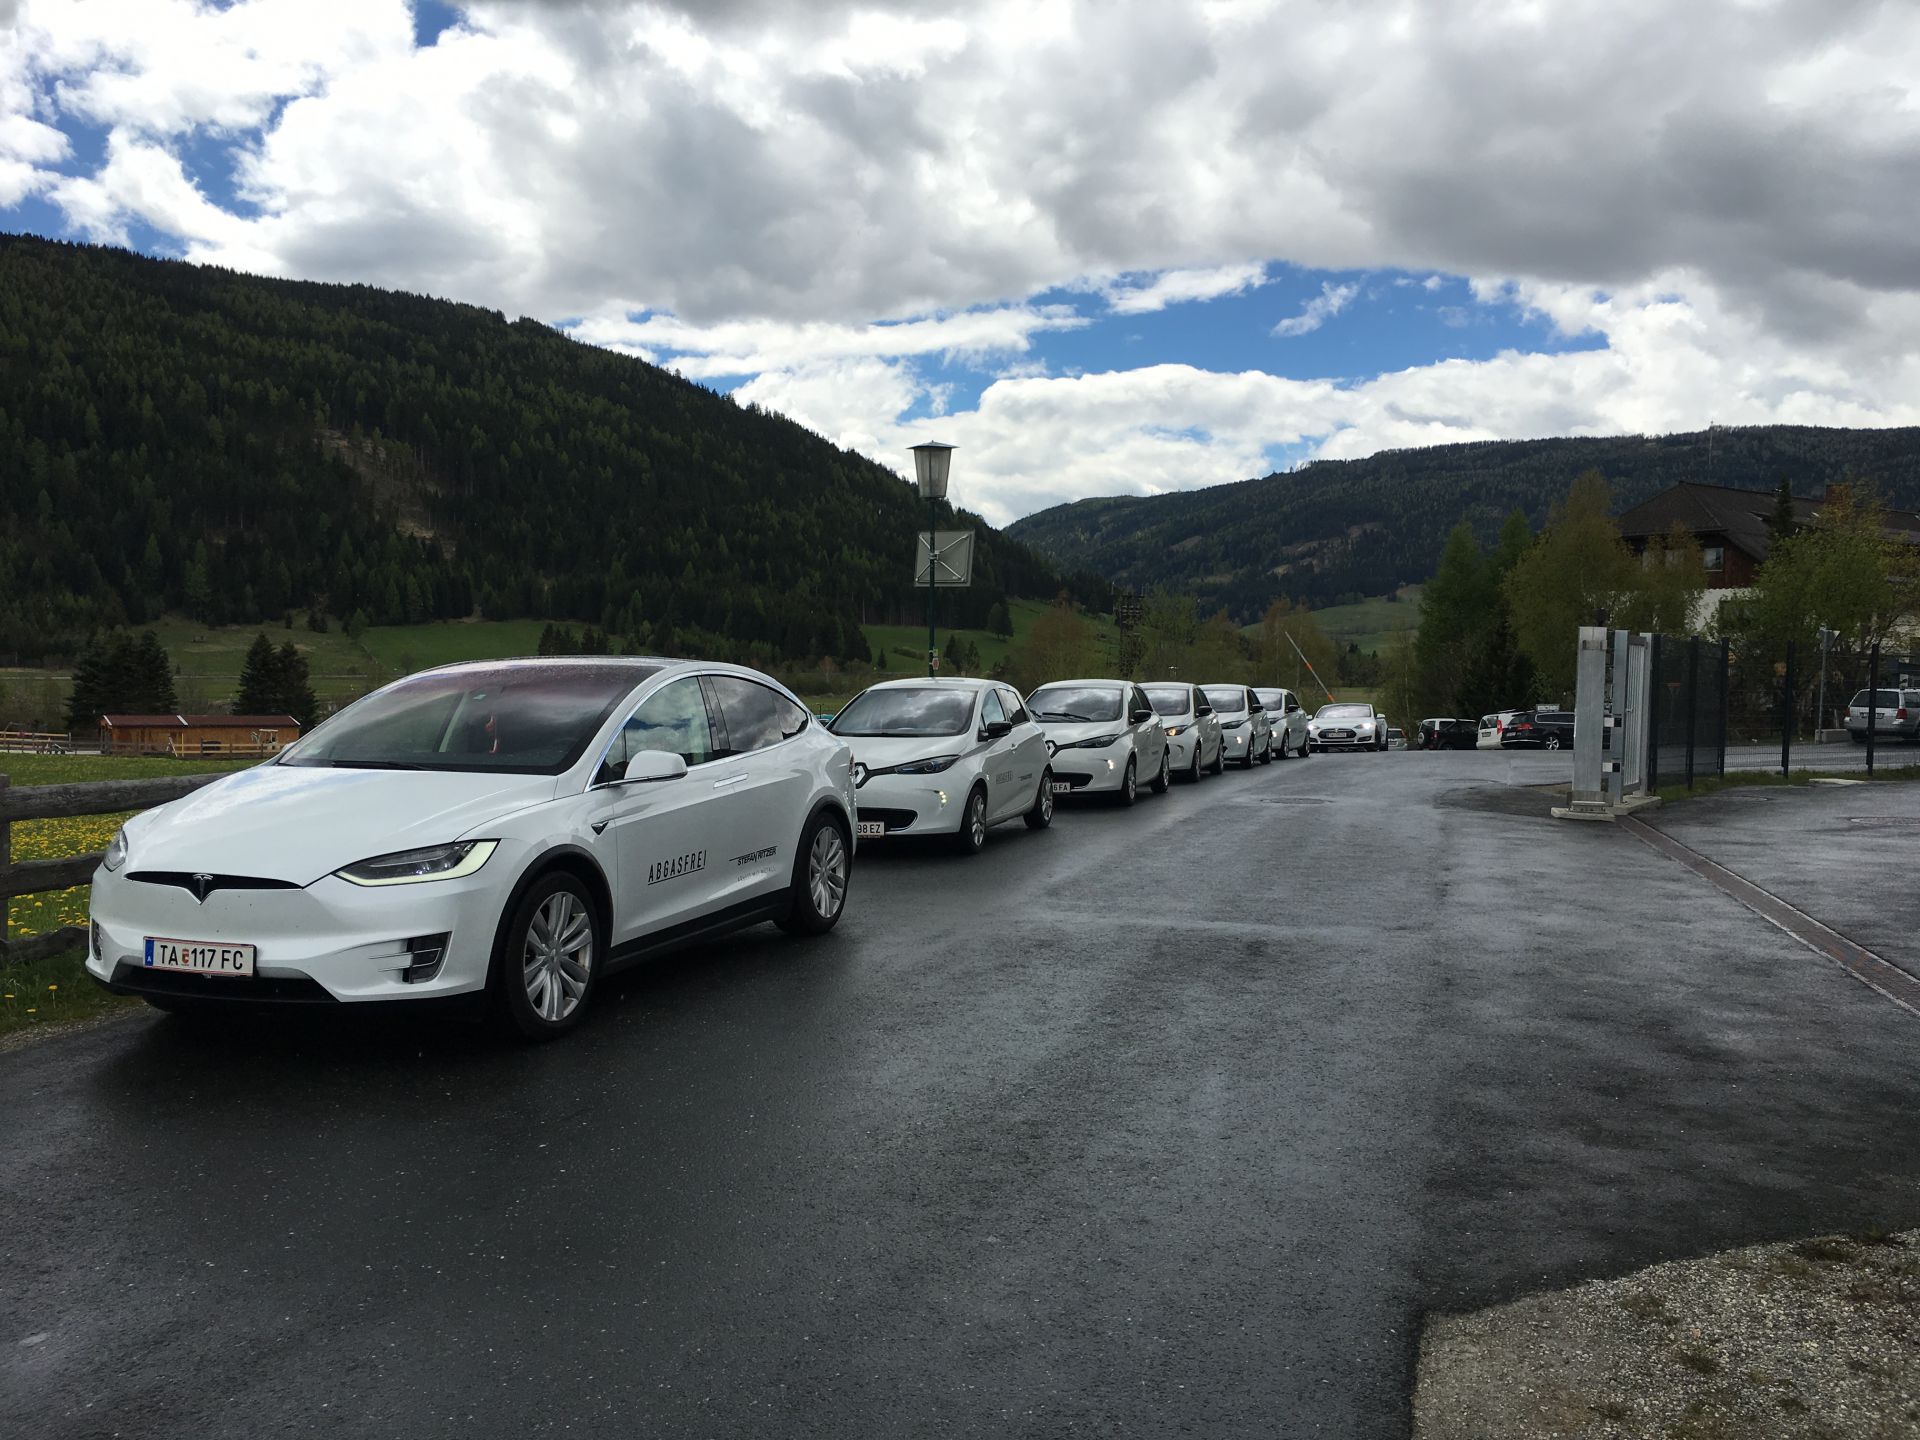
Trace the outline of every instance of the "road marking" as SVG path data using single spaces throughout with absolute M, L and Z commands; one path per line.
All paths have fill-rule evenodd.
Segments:
M 1920 1018 L 1920 980 L 1903 968 L 1871 952 L 1768 891 L 1660 831 L 1631 816 L 1621 816 L 1616 823 L 1654 849 L 1709 880 L 1715 886 L 1906 1012 Z

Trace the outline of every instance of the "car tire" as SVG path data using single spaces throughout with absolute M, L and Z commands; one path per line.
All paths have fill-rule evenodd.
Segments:
M 1157 776 L 1151 783 L 1152 790 L 1157 794 L 1165 794 L 1171 787 L 1171 763 L 1169 750 L 1163 746 L 1162 760 Z
M 1043 770 L 1033 806 L 1024 815 L 1024 821 L 1029 830 L 1043 830 L 1050 827 L 1055 813 L 1055 799 L 1052 788 L 1053 780 L 1050 768 Z
M 606 951 L 605 923 L 583 880 L 570 872 L 558 869 L 538 878 L 519 898 L 496 942 L 492 979 L 492 1014 L 497 1026 L 531 1043 L 555 1039 L 576 1027 L 589 1011 Z
M 795 857 L 788 913 L 775 923 L 789 935 L 821 935 L 833 929 L 843 912 L 851 877 L 852 849 L 845 823 L 829 810 L 816 814 L 803 832 Z
M 1545 741 L 1544 748 L 1551 751 L 1559 751 L 1562 747 L 1562 742 L 1558 736 L 1551 736 Z
M 1191 761 L 1187 771 L 1187 778 L 1190 783 L 1199 784 L 1203 774 L 1203 767 L 1201 761 L 1201 746 L 1196 740 Z
M 976 785 L 967 797 L 960 827 L 954 838 L 955 847 L 961 855 L 976 856 L 984 847 L 987 826 L 985 817 L 986 793 L 983 787 Z
M 1130 807 L 1136 802 L 1138 791 L 1136 758 L 1130 757 L 1127 763 L 1120 788 L 1116 793 L 1116 799 L 1119 807 Z
M 1224 744 L 1224 739 L 1216 752 L 1216 756 L 1209 769 L 1211 774 L 1218 776 L 1224 774 L 1226 766 L 1226 760 Z

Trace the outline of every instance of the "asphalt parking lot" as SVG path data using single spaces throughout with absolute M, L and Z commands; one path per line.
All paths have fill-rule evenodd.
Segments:
M 1613 827 L 1552 822 L 1528 782 L 1565 776 L 1566 757 L 1395 753 L 1295 759 L 1116 809 L 1066 805 L 1050 833 L 998 829 L 980 858 L 863 850 L 845 922 L 825 941 L 796 945 L 768 928 L 617 979 L 585 1030 L 543 1050 L 508 1049 L 476 1033 L 423 1024 L 194 1026 L 146 1014 L 1 1057 L 0 1412 L 18 1435 L 1164 1435 L 1402 1436 L 1421 1317 L 1730 1246 L 1856 1227 L 1920 1225 L 1920 1025 L 1687 871 Z

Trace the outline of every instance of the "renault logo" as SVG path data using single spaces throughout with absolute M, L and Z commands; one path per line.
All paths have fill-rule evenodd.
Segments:
M 212 887 L 213 875 L 205 873 L 195 873 L 192 877 L 192 889 L 198 902 L 203 904 Z
M 852 777 L 856 788 L 863 786 L 869 774 L 868 767 L 863 763 L 855 763 L 852 769 Z

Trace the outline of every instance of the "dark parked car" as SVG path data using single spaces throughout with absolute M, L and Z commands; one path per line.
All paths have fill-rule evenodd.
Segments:
M 1448 718 L 1431 718 L 1421 721 L 1417 734 L 1415 748 L 1426 750 L 1445 750 L 1449 749 L 1470 750 L 1477 748 L 1478 729 L 1475 721 L 1470 719 Z
M 1540 710 L 1517 714 L 1510 719 L 1501 734 L 1500 743 L 1503 748 L 1533 747 L 1554 750 L 1572 747 L 1574 735 L 1574 716 L 1568 711 Z

